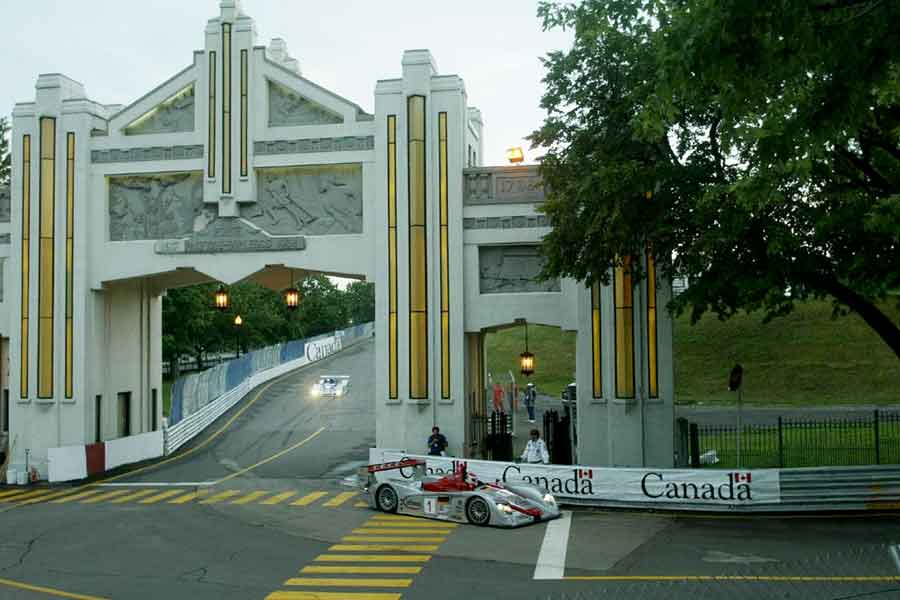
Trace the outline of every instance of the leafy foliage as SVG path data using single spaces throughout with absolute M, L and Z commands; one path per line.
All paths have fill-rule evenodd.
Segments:
M 175 357 L 192 356 L 201 364 L 208 353 L 219 352 L 234 352 L 238 346 L 244 351 L 278 343 L 318 335 L 348 326 L 351 322 L 358 323 L 374 320 L 374 284 L 359 282 L 350 283 L 346 291 L 341 291 L 325 275 L 312 275 L 299 282 L 301 301 L 297 311 L 290 311 L 286 306 L 280 293 L 253 283 L 232 285 L 229 289 L 231 308 L 226 312 L 218 312 L 212 308 L 212 298 L 218 284 L 205 284 L 169 290 L 163 300 L 163 358 L 171 363 Z M 239 327 L 234 322 L 237 315 L 241 315 L 242 323 Z
M 777 0 L 769 3 L 738 0 L 586 0 L 577 5 L 543 2 L 538 10 L 546 28 L 573 28 L 575 35 L 573 48 L 546 56 L 545 124 L 531 136 L 532 143 L 549 148 L 541 169 L 550 191 L 544 209 L 555 224 L 545 241 L 546 275 L 607 280 L 610 266 L 651 246 L 665 276 L 687 275 L 691 285 L 671 306 L 679 313 L 690 307 L 693 321 L 709 310 L 726 319 L 740 310 L 764 310 L 766 320 L 790 312 L 796 299 L 832 297 L 836 314 L 854 309 L 900 357 L 900 328 L 875 303 L 900 285 L 900 31 L 894 24 L 900 16 L 900 3 L 875 0 Z
M 0 185 L 8 185 L 10 182 L 11 157 L 9 144 L 10 130 L 7 119 L 4 117 L 0 119 Z

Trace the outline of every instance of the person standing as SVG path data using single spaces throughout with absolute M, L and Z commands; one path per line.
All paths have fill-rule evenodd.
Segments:
M 504 396 L 503 389 L 499 382 L 495 382 L 493 392 L 493 407 L 495 411 L 499 412 L 503 412 L 503 394 Z
M 536 390 L 533 383 L 529 382 L 526 387 L 524 394 L 524 400 L 528 415 L 529 423 L 535 423 L 535 412 Z
M 432 433 L 427 442 L 428 448 L 428 454 L 431 456 L 444 456 L 448 443 L 446 437 L 440 433 L 439 427 L 435 426 L 432 429 Z
M 533 428 L 530 432 L 530 438 L 521 456 L 521 460 L 529 464 L 549 464 L 549 454 L 545 442 L 540 437 L 539 431 Z

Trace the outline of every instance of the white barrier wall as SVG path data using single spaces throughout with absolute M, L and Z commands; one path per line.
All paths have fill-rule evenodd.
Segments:
M 649 504 L 692 506 L 697 509 L 750 506 L 762 504 L 777 504 L 781 502 L 779 469 L 767 469 L 745 471 L 613 468 L 567 465 L 524 464 L 408 454 L 398 450 L 375 449 L 370 450 L 370 464 L 396 461 L 406 458 L 425 459 L 428 473 L 437 474 L 452 473 L 457 465 L 464 463 L 469 471 L 477 476 L 479 480 L 489 482 L 529 482 L 551 492 L 561 503 L 642 505 Z M 379 473 L 379 478 L 412 477 L 411 468 Z
M 112 440 L 105 442 L 105 470 L 111 470 L 122 465 L 139 462 L 162 456 L 164 449 L 164 436 L 162 430 Z
M 67 447 L 52 448 L 48 449 L 48 477 L 50 482 L 56 482 L 76 480 L 85 478 L 87 474 L 87 466 L 85 446 L 65 446 Z

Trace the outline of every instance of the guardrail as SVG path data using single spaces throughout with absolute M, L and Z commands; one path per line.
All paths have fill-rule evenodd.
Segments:
M 220 388 L 226 390 L 179 420 L 175 425 L 164 427 L 165 439 L 164 444 L 165 454 L 170 454 L 191 440 L 258 386 L 304 365 L 323 359 L 344 348 L 371 337 L 374 327 L 372 322 L 335 332 L 332 336 L 324 336 L 263 349 L 256 352 L 254 358 L 249 355 L 231 362 L 236 364 L 224 363 L 222 373 L 212 373 L 211 377 Z M 299 348 L 302 356 L 277 364 L 278 357 L 285 356 L 285 350 Z M 202 386 L 194 386 L 189 389 L 199 390 L 201 397 L 209 394 Z M 243 376 L 236 382 L 236 373 Z M 198 377 L 204 374 L 189 376 Z
M 900 510 L 900 466 L 882 466 L 770 469 L 743 471 L 700 469 L 605 468 L 567 465 L 538 465 L 446 457 L 424 456 L 401 451 L 374 448 L 370 452 L 370 463 L 386 462 L 410 458 L 424 459 L 430 474 L 450 473 L 462 461 L 480 480 L 508 482 L 523 481 L 537 485 L 552 493 L 560 504 L 604 508 L 630 508 L 671 511 L 750 513 L 841 512 Z

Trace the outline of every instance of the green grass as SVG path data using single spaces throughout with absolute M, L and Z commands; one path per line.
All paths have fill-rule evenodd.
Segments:
M 763 325 L 761 313 L 742 314 L 724 322 L 707 314 L 693 327 L 685 314 L 674 322 L 674 349 L 676 401 L 682 404 L 726 405 L 735 403 L 735 394 L 727 391 L 728 374 L 736 361 L 744 367 L 743 401 L 746 405 L 769 406 L 799 406 L 872 404 L 883 405 L 900 403 L 900 361 L 882 340 L 856 314 L 832 320 L 830 302 L 808 302 L 797 305 L 794 313 Z M 533 378 L 540 392 L 557 397 L 566 384 L 574 380 L 575 333 L 548 327 L 529 325 L 529 348 L 536 356 L 536 370 Z M 495 374 L 513 370 L 519 380 L 517 360 L 525 345 L 523 328 L 513 328 L 486 335 L 487 367 Z M 900 312 L 893 301 L 880 307 L 896 321 L 900 321 Z

